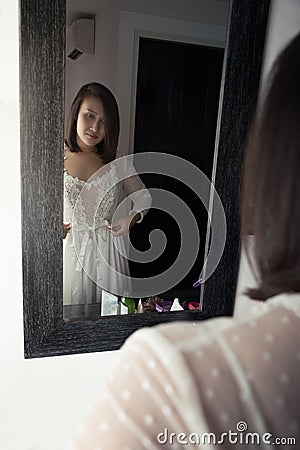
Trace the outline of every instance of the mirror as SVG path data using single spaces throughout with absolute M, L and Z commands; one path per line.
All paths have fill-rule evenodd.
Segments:
M 122 274 L 113 282 L 116 264 L 128 273 L 127 263 L 118 263 L 121 258 L 116 248 L 127 236 L 112 239 L 106 227 L 92 235 L 84 225 L 72 227 L 64 242 L 64 318 L 69 319 L 104 316 L 104 310 L 111 315 L 127 312 L 119 300 L 126 289 L 135 300 L 135 310 L 140 305 L 139 311 L 168 311 L 173 299 L 177 297 L 181 308 L 200 308 L 200 287 L 193 289 L 193 284 L 199 277 L 204 260 L 208 216 L 205 207 L 190 185 L 190 174 L 184 180 L 181 162 L 176 156 L 190 162 L 211 180 L 219 99 L 229 8 L 229 1 L 216 5 L 203 2 L 174 0 L 170 2 L 119 0 L 100 2 L 95 0 L 79 1 L 67 1 L 66 22 L 65 121 L 67 125 L 71 102 L 83 84 L 97 79 L 113 92 L 119 105 L 121 130 L 118 149 L 121 154 L 140 154 L 152 152 L 156 162 L 150 174 L 150 164 L 143 164 L 149 172 L 140 176 L 148 189 L 164 190 L 157 200 L 159 208 L 154 204 L 142 222 L 129 230 L 133 248 L 144 253 L 149 245 L 148 237 L 158 229 L 164 234 L 165 246 L 161 251 L 161 240 L 152 243 L 152 253 L 160 256 L 147 262 L 145 253 L 142 262 L 133 261 L 133 251 L 129 253 L 130 286 L 125 289 Z M 73 212 L 82 214 L 81 208 L 71 207 L 73 196 L 81 186 L 68 172 L 65 176 L 65 208 L 69 222 Z M 184 202 L 195 221 L 197 232 L 192 233 L 194 222 L 188 223 L 189 213 L 183 212 L 180 224 L 178 201 L 171 216 L 168 207 L 178 198 Z M 111 271 L 103 276 L 105 263 L 100 267 L 101 252 L 108 255 Z M 157 163 L 160 153 L 171 155 L 163 170 L 164 162 Z M 171 191 L 174 196 L 163 203 L 161 197 Z M 171 180 L 170 165 L 177 176 Z M 106 290 L 120 297 L 106 296 Z M 144 288 L 136 289 L 142 279 Z M 177 272 L 175 281 L 171 271 Z M 89 189 L 89 199 L 94 194 Z
M 138 328 L 175 320 L 204 320 L 215 315 L 232 315 L 239 259 L 238 189 L 239 185 L 243 143 L 257 96 L 268 14 L 269 2 L 258 0 L 249 4 L 235 0 L 230 1 L 229 23 L 222 76 L 212 177 L 225 211 L 228 229 L 226 242 L 221 261 L 213 274 L 204 284 L 201 291 L 204 307 L 202 311 L 185 311 L 166 314 L 161 313 L 128 315 L 86 320 L 84 316 L 73 321 L 63 318 L 62 247 L 62 232 L 63 164 L 62 151 L 64 139 L 64 88 L 66 5 L 64 0 L 48 3 L 37 0 L 33 3 L 28 0 L 21 0 L 20 21 L 21 150 L 23 272 L 24 294 L 24 328 L 25 354 L 26 358 L 118 349 L 127 337 Z M 121 106 L 123 101 L 116 88 L 116 95 Z M 220 5 L 225 2 L 215 1 Z

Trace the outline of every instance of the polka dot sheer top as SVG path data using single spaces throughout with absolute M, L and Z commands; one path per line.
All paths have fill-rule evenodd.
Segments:
M 177 322 L 139 330 L 128 339 L 121 350 L 113 372 L 104 385 L 99 387 L 99 394 L 77 434 L 68 446 L 67 450 L 138 450 L 215 448 L 232 449 L 243 448 L 247 449 L 298 448 L 300 442 L 300 294 L 283 294 L 263 302 L 256 302 L 251 314 L 246 319 L 216 318 L 197 323 Z

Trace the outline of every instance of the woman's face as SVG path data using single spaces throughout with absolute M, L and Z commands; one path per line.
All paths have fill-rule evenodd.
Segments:
M 103 104 L 98 98 L 90 96 L 83 100 L 79 110 L 77 121 L 77 135 L 76 139 L 78 145 L 82 151 L 88 151 L 95 150 L 96 145 L 100 143 L 104 139 L 105 135 L 105 126 Z

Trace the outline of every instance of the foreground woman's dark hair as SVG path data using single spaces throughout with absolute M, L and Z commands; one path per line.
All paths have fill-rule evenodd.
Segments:
M 253 246 L 246 248 L 246 252 L 257 279 L 258 287 L 247 292 L 250 297 L 263 300 L 282 292 L 300 292 L 300 34 L 298 34 L 280 55 L 269 76 L 266 87 L 266 94 L 260 103 L 249 135 L 242 193 L 242 235 L 253 234 Z

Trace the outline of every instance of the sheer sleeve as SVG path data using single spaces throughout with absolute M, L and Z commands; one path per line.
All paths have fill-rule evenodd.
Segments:
M 141 214 L 141 219 L 137 222 L 140 223 L 144 216 L 149 210 L 151 208 L 152 200 L 151 195 L 149 191 L 145 186 L 141 179 L 134 168 L 132 155 L 128 155 L 125 159 L 121 157 L 125 155 L 119 155 L 120 158 L 124 159 L 125 166 L 124 170 L 126 174 L 126 176 L 123 181 L 123 187 L 125 195 L 130 197 L 132 204 L 130 214 L 134 212 Z
M 238 436 L 239 444 L 245 444 L 246 435 L 252 444 L 249 448 L 269 449 L 272 444 L 280 445 L 278 439 L 293 439 L 300 442 L 300 409 L 299 400 L 300 354 L 299 350 L 300 338 L 300 294 L 280 297 L 262 305 L 248 318 L 240 321 L 230 318 L 216 318 L 195 324 L 178 322 L 140 330 L 132 335 L 125 343 L 111 377 L 102 387 L 93 407 L 68 450 L 140 450 L 212 448 L 223 448 L 233 450 L 240 447 L 234 437 Z
M 180 352 L 170 345 L 163 335 L 154 330 L 142 329 L 129 338 L 120 353 L 119 359 L 110 378 L 101 389 L 99 396 L 73 442 L 68 446 L 67 450 L 100 450 L 115 449 L 122 450 L 161 449 L 163 443 L 172 432 L 187 431 L 187 421 L 191 421 L 189 426 L 197 423 L 198 430 L 207 429 L 204 417 L 197 401 L 196 386 L 190 376 L 188 368 Z M 176 373 L 172 369 L 172 364 L 176 364 Z
M 137 222 L 140 223 L 144 216 L 149 210 L 152 202 L 150 193 L 143 183 L 138 175 L 136 174 L 124 180 L 124 189 L 126 194 L 129 195 L 133 203 L 133 206 L 130 212 L 131 213 L 133 212 L 140 213 L 141 219 Z

